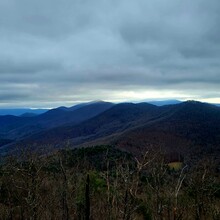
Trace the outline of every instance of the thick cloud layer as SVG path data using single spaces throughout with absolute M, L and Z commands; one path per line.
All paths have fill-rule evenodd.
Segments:
M 161 0 L 92 0 L 40 0 L 36 1 L 24 0 L 0 0 L 0 106 L 51 107 L 61 105 L 70 105 L 78 102 L 99 99 L 114 101 L 173 98 L 196 99 L 220 102 L 220 0 L 209 1 L 205 0 L 171 0 L 167 1 Z

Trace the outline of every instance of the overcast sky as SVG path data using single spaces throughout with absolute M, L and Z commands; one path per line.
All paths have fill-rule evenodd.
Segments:
M 125 101 L 172 98 L 183 99 L 194 99 L 220 103 L 220 0 L 214 0 L 64 0 L 0 0 L 0 107 L 53 107 L 61 105 L 69 106 L 79 102 L 101 99 L 116 102 Z

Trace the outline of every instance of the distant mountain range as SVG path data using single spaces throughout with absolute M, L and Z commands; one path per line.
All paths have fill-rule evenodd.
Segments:
M 24 114 L 28 114 L 26 113 L 36 115 L 44 113 L 45 112 L 49 110 L 47 109 L 37 109 L 21 108 L 15 108 L 13 109 L 0 109 L 0 116 L 3 115 L 9 115 L 20 116 Z
M 11 115 L 15 116 L 30 117 L 36 116 L 44 113 L 50 110 L 48 109 L 39 109 L 21 108 L 13 108 L 11 109 L 0 109 L 0 116 Z M 172 99 L 168 100 L 166 100 L 144 101 L 144 102 L 158 106 L 171 105 L 175 104 L 179 104 L 183 101 Z M 96 101 L 94 101 L 86 103 L 82 103 L 71 107 L 59 106 L 61 107 L 55 108 L 58 109 L 68 111 L 72 111 L 80 108 L 87 105 L 94 103 L 103 102 L 100 100 Z M 215 105 L 220 107 L 220 104 L 213 104 Z
M 38 132 L 58 126 L 71 124 L 74 125 L 93 117 L 108 109 L 114 105 L 114 104 L 106 102 L 94 102 L 84 105 L 80 105 L 69 108 L 63 108 L 65 107 L 60 108 L 52 109 L 42 114 L 30 117 L 29 113 L 24 114 L 20 116 L 7 115 L 5 116 L 0 116 L 0 136 L 9 139 L 18 140 Z
M 148 103 L 158 106 L 171 105 L 175 104 L 179 104 L 182 102 L 178 100 L 162 100 L 160 101 L 149 101 Z
M 161 149 L 167 152 L 177 152 L 186 155 L 198 155 L 206 152 L 220 155 L 220 108 L 214 105 L 193 101 L 184 102 L 160 105 L 160 103 L 154 103 L 155 105 L 148 103 L 137 103 L 139 104 L 127 103 L 116 104 L 100 101 L 90 103 L 78 105 L 70 108 L 62 107 L 56 108 L 39 115 L 7 116 L 0 116 L 0 149 L 3 153 L 12 151 L 19 148 L 27 146 L 32 146 L 39 147 L 46 146 L 50 149 L 54 148 L 71 147 L 90 146 L 102 144 L 110 144 L 131 152 L 136 153 L 150 149 Z

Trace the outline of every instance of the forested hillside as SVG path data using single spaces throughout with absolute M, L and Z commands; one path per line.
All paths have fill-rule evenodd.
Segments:
M 202 158 L 195 163 L 186 158 L 180 161 L 181 166 L 176 167 L 168 161 L 165 155 L 162 151 L 147 151 L 136 157 L 128 153 L 109 146 L 98 146 L 96 147 L 57 151 L 54 155 L 42 156 L 32 152 L 24 152 L 16 157 L 11 156 L 2 160 L 0 168 L 0 219 L 61 219 L 65 220 L 76 219 L 80 220 L 85 219 L 91 219 L 101 220 L 105 219 L 118 220 L 126 220 L 167 219 L 171 220 L 184 219 L 212 219 L 216 220 L 220 218 L 220 188 L 219 167 L 214 158 Z

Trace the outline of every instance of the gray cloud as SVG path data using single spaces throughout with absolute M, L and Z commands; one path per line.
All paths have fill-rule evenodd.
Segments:
M 123 0 L 68 0 L 64 1 L 56 0 L 39 0 L 34 2 L 27 0 L 8 0 L 0 2 L 0 106 L 16 106 L 51 107 L 59 105 L 69 105 L 82 101 L 101 99 L 117 101 L 140 99 L 146 94 L 146 99 L 155 98 L 160 99 L 173 97 L 180 98 L 190 98 L 220 101 L 220 90 L 218 86 L 220 82 L 220 0 L 199 0 L 191 1 L 171 0 L 167 1 L 159 0 L 141 0 L 137 1 Z

